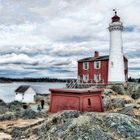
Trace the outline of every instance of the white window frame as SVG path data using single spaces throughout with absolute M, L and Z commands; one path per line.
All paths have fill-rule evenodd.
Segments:
M 78 78 L 78 82 L 81 82 L 83 79 L 83 75 L 79 75 Z
M 114 64 L 112 60 L 111 62 L 111 67 L 112 69 Z
M 84 70 L 88 70 L 89 68 L 89 62 L 83 62 L 83 68 Z
M 101 67 L 101 61 L 94 61 L 94 69 L 100 69 Z
M 101 74 L 94 74 L 94 81 L 98 83 L 99 82 L 101 82 Z
M 89 80 L 89 74 L 85 74 L 84 76 L 83 74 L 83 82 L 88 82 Z

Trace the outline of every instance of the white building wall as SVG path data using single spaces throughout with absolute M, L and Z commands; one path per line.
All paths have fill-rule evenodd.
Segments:
M 23 96 L 22 94 L 16 93 L 15 97 L 15 101 L 19 101 L 22 102 Z
M 24 97 L 22 101 L 23 102 L 30 103 L 34 103 L 35 101 L 35 96 L 36 94 L 34 90 L 30 87 L 31 88 L 27 88 L 29 89 L 24 93 Z
M 115 23 L 111 23 L 109 27 L 110 33 L 110 47 L 109 64 L 108 81 L 109 82 L 125 82 L 124 65 L 123 53 L 122 40 L 122 29 L 123 27 L 121 22 L 113 22 Z
M 15 100 L 18 101 L 28 103 L 34 103 L 35 101 L 36 92 L 30 87 L 31 88 L 28 88 L 27 92 L 26 90 L 24 94 L 20 93 L 17 93 L 15 96 Z

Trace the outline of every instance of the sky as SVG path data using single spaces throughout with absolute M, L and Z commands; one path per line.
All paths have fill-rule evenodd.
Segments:
M 94 51 L 99 51 L 101 55 L 109 55 L 109 40 L 110 38 L 108 28 L 111 18 L 114 14 L 112 10 L 115 8 L 122 21 L 124 26 L 123 37 L 123 50 L 129 62 L 129 76 L 136 78 L 140 78 L 140 20 L 139 16 L 140 10 L 140 0 L 119 0 L 115 1 L 111 0 L 0 0 L 0 77 L 16 77 L 20 78 L 27 77 L 36 77 L 34 78 L 43 77 L 70 78 L 77 77 L 77 60 L 87 57 L 90 57 L 94 55 Z

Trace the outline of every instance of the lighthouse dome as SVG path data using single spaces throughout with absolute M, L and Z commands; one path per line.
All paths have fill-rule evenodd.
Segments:
M 120 21 L 120 17 L 116 15 L 112 17 L 112 22 L 116 22 Z
M 121 17 L 117 16 L 117 11 L 115 10 L 113 8 L 113 11 L 115 11 L 115 14 L 112 18 L 112 22 L 119 22 L 120 20 L 120 18 Z

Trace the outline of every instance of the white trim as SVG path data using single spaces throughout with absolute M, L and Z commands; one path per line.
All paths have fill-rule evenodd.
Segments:
M 101 61 L 94 61 L 94 69 L 100 69 L 101 67 Z
M 83 62 L 83 68 L 84 70 L 88 70 L 89 68 L 89 62 Z
M 84 76 L 83 74 L 83 80 L 84 82 L 88 82 L 89 80 L 89 74 L 85 74 Z
M 101 74 L 94 74 L 94 81 L 97 82 L 101 82 Z
M 78 80 L 80 83 L 83 79 L 83 75 L 78 75 Z

